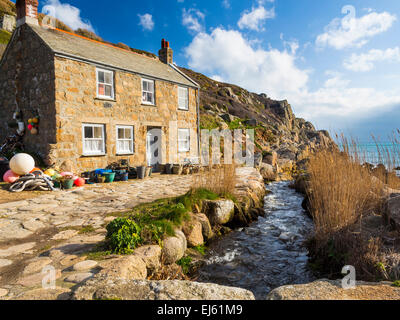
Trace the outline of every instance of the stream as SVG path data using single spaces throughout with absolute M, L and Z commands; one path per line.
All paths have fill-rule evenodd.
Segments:
M 313 222 L 304 212 L 301 206 L 303 200 L 302 196 L 289 187 L 290 182 L 278 182 L 267 185 L 267 189 L 272 192 L 265 197 L 265 215 L 248 227 L 233 232 L 212 244 L 204 266 L 199 271 L 198 281 L 215 283 L 223 285 L 243 288 L 252 291 L 257 299 L 264 299 L 271 290 L 280 286 L 292 284 L 299 284 L 311 282 L 315 279 L 307 266 L 308 258 L 308 252 L 304 245 L 304 241 L 313 231 Z

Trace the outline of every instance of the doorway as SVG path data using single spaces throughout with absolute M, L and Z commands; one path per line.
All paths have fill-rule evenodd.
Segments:
M 147 161 L 147 165 L 149 166 L 153 166 L 154 171 L 157 171 L 159 163 L 160 165 L 161 163 L 161 156 L 162 144 L 161 146 L 162 138 L 162 131 L 161 127 L 148 127 L 147 130 L 146 147 Z

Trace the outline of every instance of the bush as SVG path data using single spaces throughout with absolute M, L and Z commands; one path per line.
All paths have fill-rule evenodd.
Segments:
M 189 256 L 186 256 L 177 261 L 177 264 L 182 267 L 182 271 L 184 274 L 188 274 L 191 268 L 192 260 L 193 259 Z
M 132 252 L 138 245 L 142 243 L 142 240 L 140 235 L 141 229 L 138 224 L 133 221 L 129 219 L 123 218 L 118 218 L 113 221 L 107 226 L 107 234 L 106 238 L 109 242 L 111 248 L 115 253 L 120 254 L 128 254 Z
M 174 198 L 157 200 L 151 203 L 143 204 L 137 206 L 130 212 L 126 213 L 126 217 L 117 218 L 107 226 L 107 234 L 106 238 L 110 249 L 114 252 L 120 254 L 130 254 L 138 245 L 147 244 L 155 244 L 162 245 L 162 241 L 165 236 L 174 236 L 176 228 L 182 226 L 183 222 L 191 220 L 188 212 L 193 211 L 195 207 L 201 205 L 202 199 L 213 200 L 220 198 L 218 195 L 206 189 L 193 190 L 182 196 Z

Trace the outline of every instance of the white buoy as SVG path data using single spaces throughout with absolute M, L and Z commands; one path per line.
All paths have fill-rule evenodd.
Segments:
M 28 154 L 24 153 L 20 153 L 16 155 L 11 159 L 9 164 L 10 168 L 15 174 L 20 175 L 25 175 L 31 172 L 35 167 L 35 162 L 33 158 L 33 157 Z

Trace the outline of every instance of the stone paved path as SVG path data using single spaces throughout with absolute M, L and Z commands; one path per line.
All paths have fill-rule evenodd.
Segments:
M 96 185 L 78 189 L 68 192 L 63 191 L 55 192 L 50 192 L 32 199 L 0 204 L 0 299 L 13 299 L 29 297 L 35 288 L 39 296 L 44 275 L 40 272 L 49 265 L 55 268 L 58 287 L 69 288 L 80 279 L 90 277 L 91 272 L 96 271 L 94 266 L 77 274 L 71 267 L 77 263 L 86 259 L 85 254 L 105 239 L 105 226 L 114 219 L 113 213 L 125 211 L 141 203 L 146 203 L 162 198 L 166 198 L 184 194 L 189 190 L 192 182 L 192 176 L 156 175 L 146 180 L 134 180 L 124 183 L 118 183 L 107 185 Z M 55 290 L 62 298 L 64 293 L 62 289 Z M 91 232 L 82 233 L 82 227 Z

